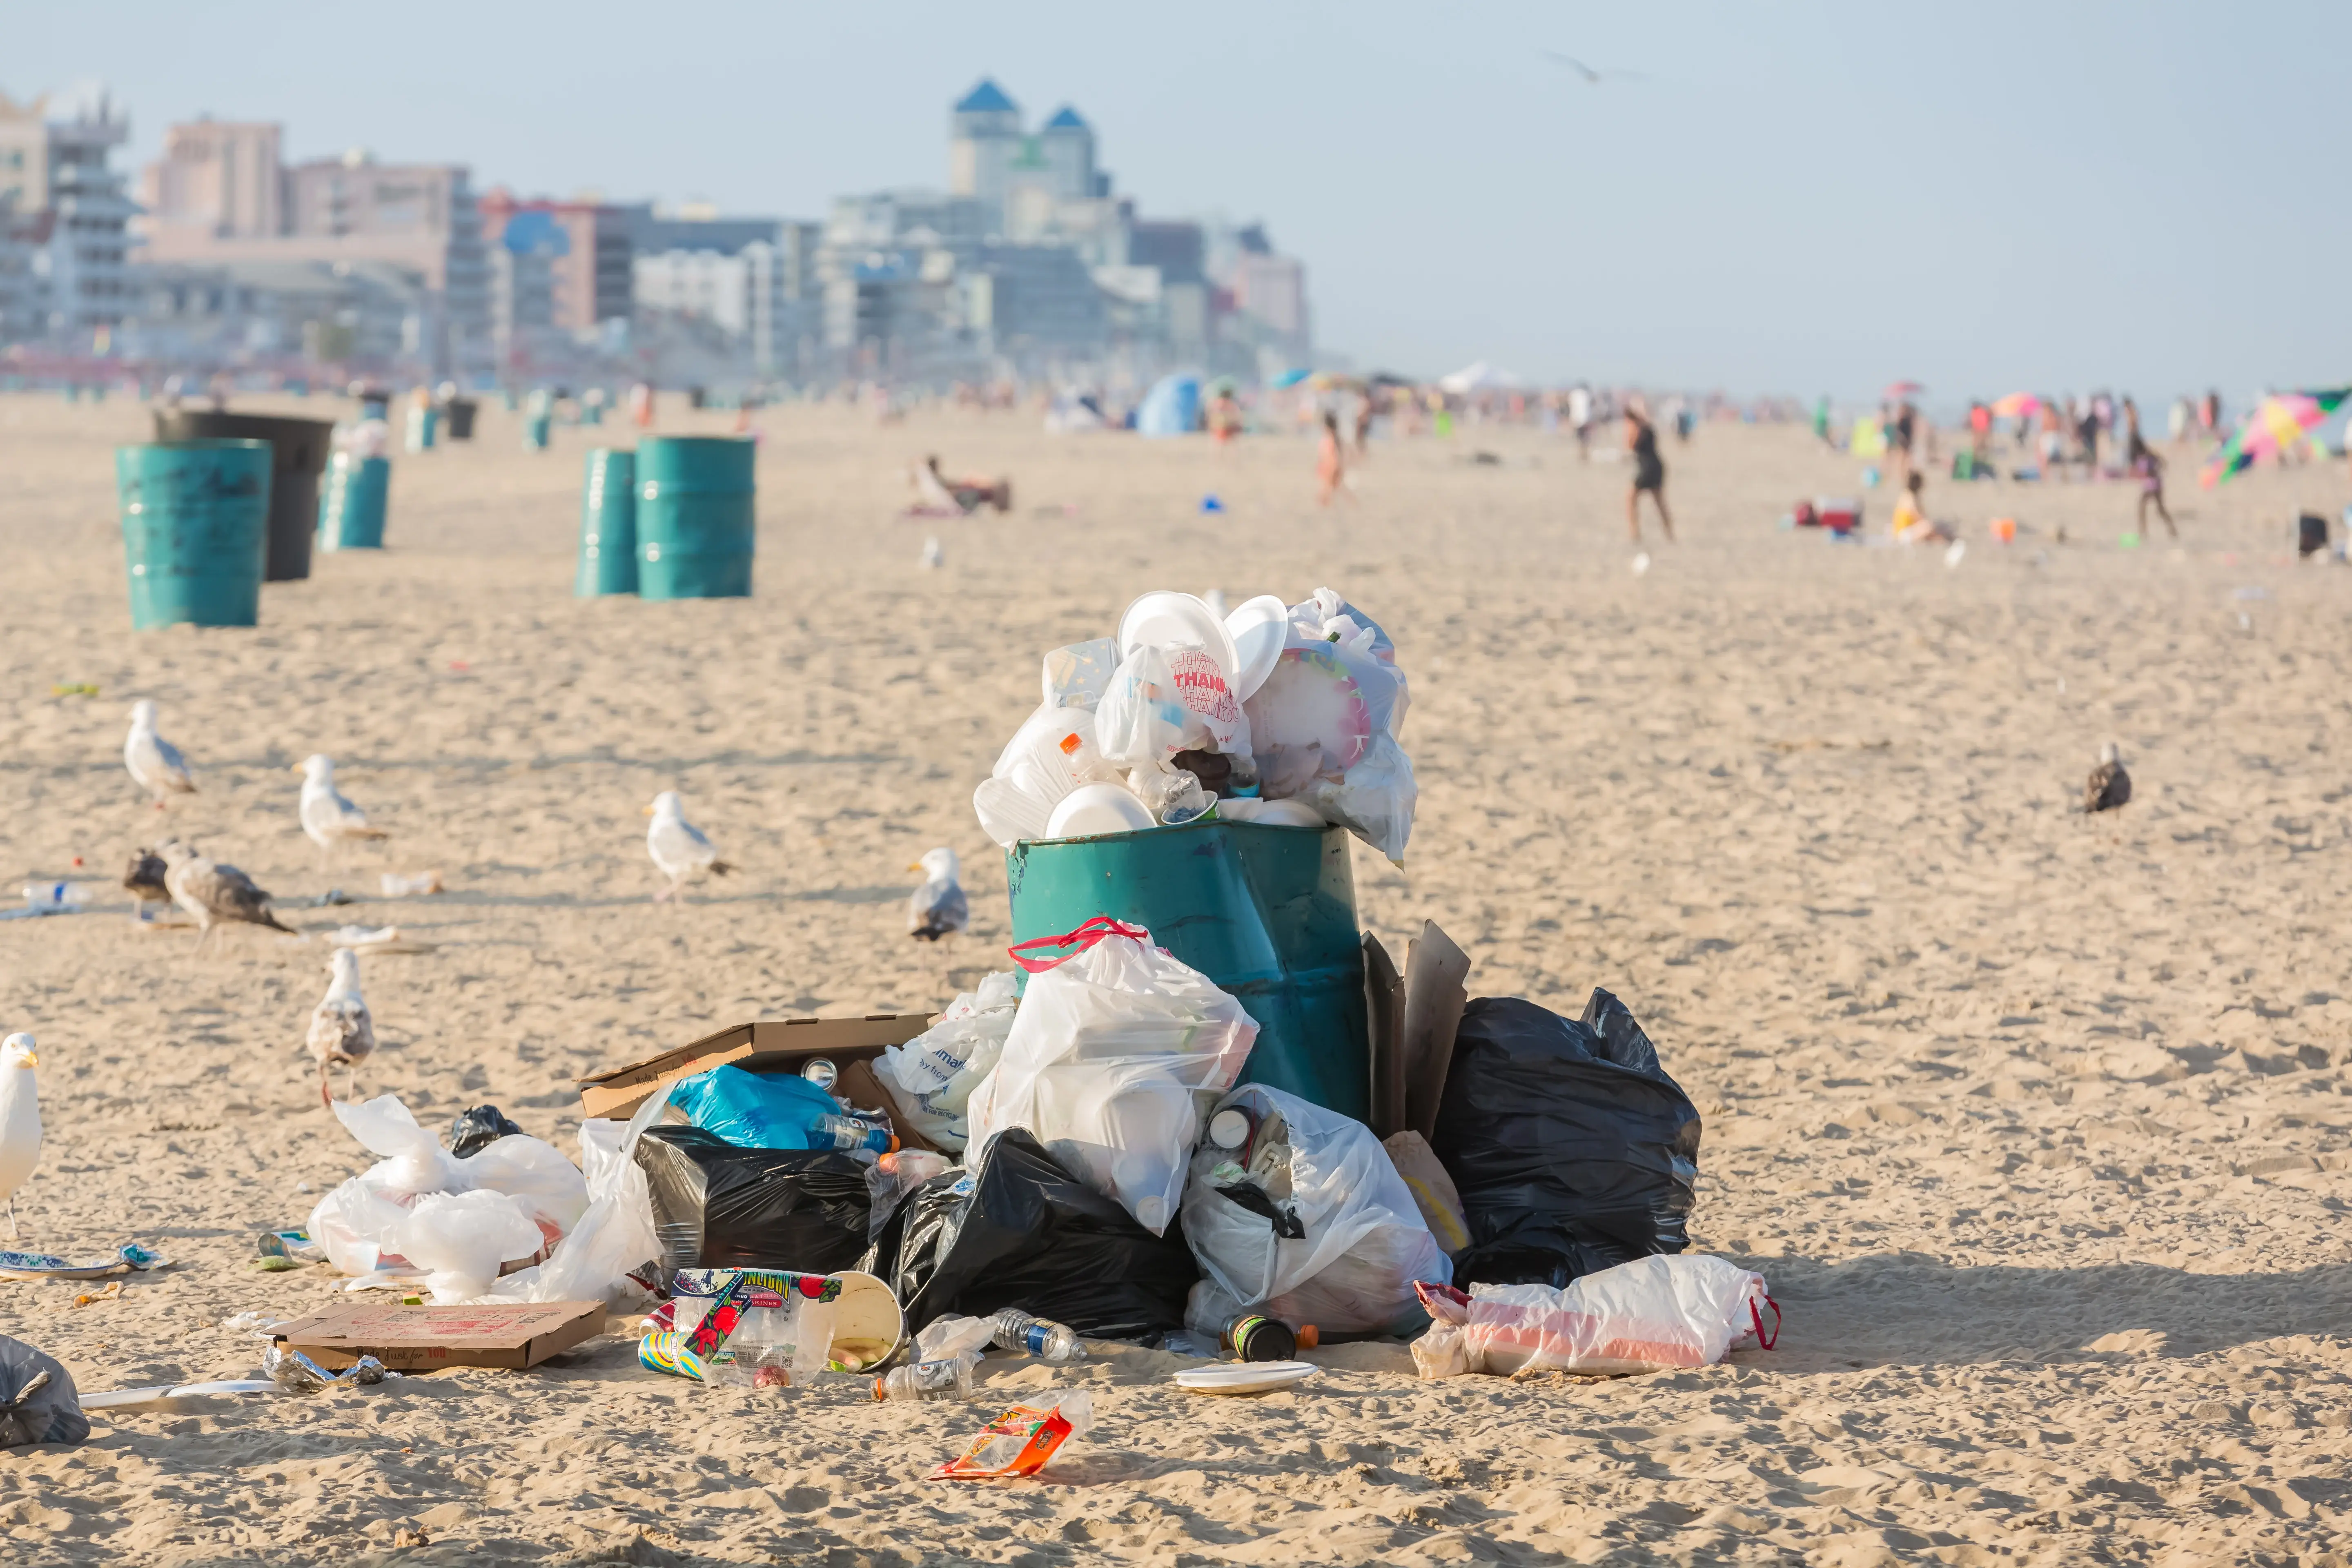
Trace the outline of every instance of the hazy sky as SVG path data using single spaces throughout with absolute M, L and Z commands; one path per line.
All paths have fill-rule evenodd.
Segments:
M 2352 54 L 2352 5 L 2336 4 L 1617 5 L 1313 4 L 1073 5 L 443 2 L 345 7 L 213 0 L 45 5 L 16 0 L 5 19 L 0 88 L 18 98 L 98 77 L 133 114 L 132 164 L 152 156 L 165 123 L 197 114 L 281 121 L 291 157 L 368 145 L 383 159 L 456 160 L 522 193 L 714 200 L 729 209 L 821 218 L 835 193 L 946 181 L 946 107 L 982 74 L 993 75 L 1035 121 L 1069 100 L 1096 126 L 1102 162 L 1145 215 L 1263 216 L 1278 246 L 1307 262 L 1318 339 L 1370 365 L 1434 374 L 1480 357 L 1524 374 L 1852 395 L 1910 376 L 1945 397 L 2117 386 L 2150 398 L 2215 383 L 2226 392 L 2352 379 L 2342 279 L 2352 232 L 2336 115 Z M 1541 56 L 1547 49 L 1642 76 L 1593 86 Z

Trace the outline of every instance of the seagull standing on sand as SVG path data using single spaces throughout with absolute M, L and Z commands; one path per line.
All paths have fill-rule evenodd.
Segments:
M 0 1197 L 6 1200 L 12 1239 L 19 1235 L 13 1203 L 14 1194 L 29 1178 L 38 1163 L 42 1139 L 36 1070 L 35 1038 L 31 1034 L 14 1033 L 0 1041 Z
M 329 863 L 336 846 L 356 840 L 381 840 L 389 837 L 385 831 L 369 826 L 364 813 L 335 788 L 332 760 L 322 754 L 313 754 L 292 770 L 304 775 L 299 804 L 299 817 L 305 833 L 320 847 L 322 866 Z
M 969 921 L 969 900 L 960 883 L 960 858 L 952 848 L 939 847 L 926 853 L 910 869 L 924 871 L 927 879 L 910 896 L 908 917 L 909 934 L 916 939 L 931 942 L 966 928 Z
M 2090 774 L 2084 787 L 2084 813 L 2094 813 L 2118 808 L 2129 802 L 2132 791 L 2131 779 L 2120 763 L 2119 750 L 2115 742 L 2109 742 L 2102 745 L 2099 765 Z
M 290 933 L 293 930 L 278 921 L 269 907 L 270 895 L 236 867 L 205 858 L 187 844 L 172 840 L 162 850 L 168 866 L 164 881 L 176 905 L 195 918 L 201 929 L 196 950 L 201 951 L 216 923 L 251 923 Z
M 714 875 L 727 875 L 736 868 L 719 858 L 708 837 L 682 817 L 682 800 L 676 791 L 663 791 L 644 809 L 651 820 L 646 839 L 649 857 L 670 883 L 667 888 L 653 896 L 656 902 L 676 900 L 687 877 L 706 870 Z
M 361 992 L 358 955 L 345 947 L 332 953 L 332 978 L 325 994 L 311 1015 L 307 1038 L 308 1048 L 318 1064 L 322 1103 L 333 1106 L 327 1079 L 331 1066 L 341 1065 L 346 1068 L 347 1099 L 356 1099 L 354 1067 L 372 1053 L 375 1041 L 371 1015 Z
M 156 904 L 170 906 L 173 899 L 165 882 L 168 862 L 152 849 L 142 846 L 131 853 L 121 884 L 134 898 L 134 921 L 143 923 L 151 920 L 151 907 Z
M 125 766 L 135 783 L 151 793 L 156 809 L 163 809 L 167 794 L 196 792 L 191 769 L 181 752 L 156 732 L 156 703 L 150 699 L 135 702 L 124 749 Z

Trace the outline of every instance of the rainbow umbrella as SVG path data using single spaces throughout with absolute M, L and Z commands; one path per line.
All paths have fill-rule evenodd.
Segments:
M 2038 413 L 2042 405 L 2042 400 L 2034 395 L 2020 392 L 2003 395 L 1990 405 L 1992 414 L 1996 418 L 2010 419 L 2030 419 Z
M 1903 400 L 1914 397 L 1927 389 L 1923 384 L 1909 380 L 1899 380 L 1885 387 L 1883 396 L 1891 400 Z
M 2208 489 L 2252 466 L 2263 457 L 2275 458 L 2301 440 L 2352 396 L 2352 386 L 2338 389 L 2277 394 L 2265 397 L 2199 472 L 2200 484 Z

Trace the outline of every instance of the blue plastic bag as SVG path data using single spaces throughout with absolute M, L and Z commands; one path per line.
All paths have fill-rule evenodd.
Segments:
M 686 1111 L 690 1123 L 740 1147 L 778 1150 L 803 1150 L 817 1147 L 811 1134 L 820 1117 L 840 1113 L 841 1106 L 830 1093 L 795 1074 L 760 1076 L 729 1065 L 679 1082 L 670 1092 L 670 1102 Z

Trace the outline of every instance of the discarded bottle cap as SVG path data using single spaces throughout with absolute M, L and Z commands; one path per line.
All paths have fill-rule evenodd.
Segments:
M 801 1077 L 821 1089 L 830 1091 L 839 1077 L 838 1068 L 831 1059 L 820 1057 L 809 1059 L 802 1068 Z
M 1319 1331 L 1316 1325 L 1305 1324 L 1298 1327 L 1295 1331 L 1297 1349 L 1311 1350 L 1317 1348 L 1319 1342 Z
M 1212 1120 L 1208 1130 L 1211 1142 L 1220 1149 L 1239 1150 L 1246 1144 L 1254 1129 L 1246 1112 L 1237 1108 L 1230 1108 L 1217 1113 Z

